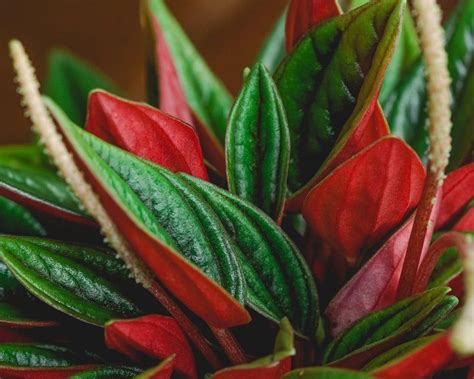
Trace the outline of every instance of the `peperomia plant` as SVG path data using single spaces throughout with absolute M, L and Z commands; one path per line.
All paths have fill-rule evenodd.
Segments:
M 162 0 L 144 0 L 140 3 L 146 47 L 148 103 L 127 100 L 122 91 L 84 62 L 64 52 L 53 52 L 44 97 L 22 44 L 15 40 L 9 44 L 19 90 L 37 138 L 28 145 L 0 147 L 0 377 L 5 378 L 298 378 L 472 378 L 474 373 L 474 183 L 472 98 L 474 94 L 474 0 L 460 0 L 442 30 L 440 9 L 434 0 L 379 0 L 338 3 L 334 0 L 291 0 L 251 68 L 245 68 L 242 89 L 234 99 L 206 64 Z

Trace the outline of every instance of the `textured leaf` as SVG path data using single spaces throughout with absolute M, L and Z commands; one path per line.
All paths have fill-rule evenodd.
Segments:
M 472 109 L 468 104 L 472 103 L 474 87 L 472 78 L 474 71 L 473 67 L 474 55 L 474 0 L 462 0 L 456 11 L 450 18 L 446 26 L 447 43 L 446 47 L 449 59 L 448 67 L 452 81 L 451 87 L 454 99 L 453 106 L 453 125 L 452 136 L 454 140 L 453 157 L 451 161 L 451 168 L 455 168 L 461 163 L 472 141 L 473 116 Z M 427 120 L 426 107 L 426 91 L 422 60 L 420 58 L 383 104 L 383 107 L 393 133 L 407 141 L 422 157 L 425 153 L 427 145 L 425 128 Z
M 250 204 L 209 183 L 203 182 L 189 176 L 182 175 L 182 178 L 204 197 L 220 218 L 240 249 L 239 255 L 247 285 L 247 301 L 256 311 L 277 322 L 285 316 L 289 318 L 297 332 L 313 338 L 318 324 L 318 298 L 314 282 L 311 273 L 299 251 L 279 227 L 273 223 L 271 219 Z
M 303 208 L 303 215 L 315 232 L 339 254 L 343 255 L 350 265 L 355 265 L 363 252 L 378 242 L 392 229 L 398 225 L 414 210 L 421 196 L 425 175 L 423 166 L 416 155 L 402 141 L 395 138 L 387 137 L 372 145 L 340 166 L 309 192 Z M 400 189 L 400 183 L 408 184 Z
M 429 377 L 438 371 L 452 358 L 453 352 L 450 346 L 448 335 L 444 333 L 430 340 L 425 344 L 416 348 L 416 349 L 401 357 L 397 357 L 398 359 L 390 362 L 372 372 L 375 377 L 384 379 L 395 378 L 422 378 Z
M 226 165 L 229 190 L 240 197 L 253 203 L 276 220 L 280 219 L 286 194 L 290 144 L 288 127 L 285 112 L 277 89 L 267 69 L 262 64 L 256 64 L 248 75 L 229 117 L 226 140 Z
M 286 379 L 370 379 L 374 377 L 366 373 L 342 369 L 333 368 L 325 367 L 312 367 L 308 368 L 302 368 L 294 370 L 287 374 L 282 378 Z
M 387 346 L 386 350 L 405 336 L 411 332 L 413 328 L 420 324 L 439 304 L 445 296 L 449 289 L 441 287 L 429 290 L 425 292 L 403 300 L 385 309 L 372 313 L 353 324 L 348 330 L 341 334 L 328 345 L 324 353 L 323 359 L 323 363 L 337 361 L 342 359 L 348 361 L 350 357 L 359 356 L 365 351 L 374 350 L 377 345 Z M 355 364 L 364 364 L 371 357 L 363 357 L 362 361 Z M 351 362 L 348 366 L 352 366 Z
M 143 290 L 139 291 L 127 277 L 127 271 L 118 260 L 105 251 L 48 240 L 32 238 L 2 236 L 0 240 L 0 250 L 1 258 L 19 281 L 33 294 L 44 302 L 65 313 L 86 322 L 98 325 L 102 325 L 113 318 L 124 317 L 132 317 L 140 314 L 140 308 L 141 304 L 137 302 L 139 295 L 143 299 L 146 294 Z
M 54 100 L 68 115 L 74 122 L 82 126 L 85 122 L 88 96 L 90 91 L 97 89 L 103 89 L 113 93 L 119 94 L 121 91 L 107 78 L 83 61 L 64 51 L 60 50 L 53 50 L 49 57 L 48 73 L 45 93 Z
M 94 224 L 92 221 L 81 208 L 77 199 L 70 191 L 65 182 L 52 172 L 44 170 L 39 170 L 27 168 L 16 168 L 3 165 L 0 161 L 0 194 L 23 205 L 65 220 L 71 221 L 76 223 L 90 225 Z
M 261 50 L 260 51 L 257 58 L 257 62 L 262 63 L 269 71 L 273 73 L 276 69 L 283 59 L 285 55 L 285 27 L 287 15 L 287 10 L 285 10 L 281 16 L 277 20 L 272 30 L 265 40 Z
M 102 203 L 122 234 L 164 285 L 183 303 L 207 322 L 217 327 L 227 327 L 248 322 L 250 317 L 241 304 L 244 296 L 244 281 L 235 251 L 235 247 L 221 223 L 209 207 L 198 194 L 185 188 L 176 180 L 174 175 L 165 169 L 137 158 L 115 147 L 110 145 L 72 124 L 56 105 L 48 100 L 46 102 L 57 121 L 89 181 L 99 196 Z M 182 283 L 190 284 L 183 287 Z
M 146 105 L 125 100 L 102 91 L 95 91 L 90 94 L 86 126 L 86 130 L 108 142 L 134 154 L 164 167 L 174 172 L 185 172 L 207 181 L 207 175 L 198 138 L 193 129 L 188 125 L 158 110 Z
M 43 236 L 47 234 L 43 227 L 29 211 L 20 205 L 6 198 L 0 196 L 0 233 L 11 234 L 18 234 L 36 236 Z
M 186 378 L 197 378 L 193 353 L 183 332 L 178 324 L 173 318 L 156 315 L 143 316 L 143 317 L 131 320 L 115 320 L 108 323 L 105 329 L 105 338 L 107 346 L 124 354 L 134 360 L 139 360 L 144 355 L 155 360 L 161 360 L 165 359 L 169 356 L 175 354 L 173 365 L 177 373 Z
M 382 0 L 337 17 L 318 25 L 311 30 L 284 61 L 275 75 L 275 80 L 282 96 L 282 100 L 287 112 L 291 143 L 291 154 L 289 174 L 289 188 L 291 192 L 297 191 L 316 175 L 321 166 L 336 145 L 343 145 L 358 126 L 373 102 L 383 78 L 384 71 L 390 59 L 400 25 L 400 20 L 404 2 L 395 0 Z M 359 35 L 364 35 L 364 39 L 355 40 Z
M 84 371 L 83 371 L 70 377 L 70 379 L 119 379 L 134 378 L 143 371 L 135 367 L 119 366 L 103 366 Z
M 315 25 L 329 18 L 339 15 L 341 11 L 336 0 L 292 0 L 289 7 L 285 30 L 286 38 L 286 50 L 291 52 L 291 50 L 308 30 Z
M 146 17 L 150 18 L 151 27 L 155 35 L 156 42 L 166 43 L 172 63 L 164 59 L 165 67 L 174 67 L 179 83 L 175 83 L 180 86 L 198 132 L 207 159 L 217 168 L 225 172 L 223 164 L 223 146 L 225 138 L 226 121 L 232 104 L 232 98 L 222 84 L 213 74 L 167 8 L 163 0 L 145 0 Z M 161 64 L 160 56 L 155 56 L 155 64 Z M 165 112 L 173 114 L 170 109 L 165 109 L 161 107 Z M 159 45 L 156 49 L 160 49 Z
M 273 354 L 259 359 L 250 363 L 240 365 L 224 369 L 218 372 L 211 377 L 214 379 L 238 379 L 242 378 L 251 379 L 279 379 L 287 372 L 291 369 L 291 356 L 295 355 L 295 350 L 293 346 L 293 331 L 290 324 L 287 319 L 283 319 L 280 324 L 280 329 L 276 338 Z

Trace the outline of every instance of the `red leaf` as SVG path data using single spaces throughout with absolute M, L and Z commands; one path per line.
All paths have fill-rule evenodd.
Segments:
M 320 238 L 345 258 L 349 265 L 354 266 L 363 251 L 378 242 L 391 230 L 398 225 L 414 210 L 421 196 L 425 174 L 422 163 L 411 149 L 399 139 L 392 137 L 386 137 L 373 144 L 340 166 L 310 191 L 303 206 L 303 215 L 309 224 Z
M 375 377 L 384 379 L 397 378 L 424 378 L 429 377 L 441 369 L 453 357 L 453 351 L 450 345 L 448 333 L 443 333 L 430 342 L 426 345 L 408 354 L 395 362 L 382 367 L 371 373 Z
M 328 18 L 334 17 L 342 13 L 336 0 L 292 0 L 289 6 L 286 25 L 286 50 L 289 52 L 302 36 L 313 26 Z
M 166 360 L 162 361 L 159 365 L 140 374 L 137 378 L 142 379 L 170 379 L 173 373 L 174 361 L 174 356 L 169 356 Z
M 439 215 L 436 224 L 436 230 L 444 227 L 455 219 L 459 214 L 463 210 L 470 200 L 474 199 L 474 163 L 471 163 L 456 170 L 449 174 L 443 186 L 443 195 Z
M 22 342 L 20 343 L 28 342 L 32 342 L 33 338 L 28 335 L 21 332 L 21 331 L 6 327 L 2 326 L 0 328 L 0 343 L 7 343 Z
M 108 142 L 120 147 L 136 155 L 160 165 L 174 172 L 185 172 L 205 180 L 209 179 L 204 164 L 201 149 L 197 135 L 190 126 L 158 110 L 146 105 L 124 100 L 103 91 L 95 91 L 89 96 L 88 113 L 85 129 Z
M 461 217 L 452 229 L 452 230 L 462 232 L 470 232 L 474 231 L 474 208 L 470 208 L 467 213 Z
M 174 61 L 157 19 L 151 15 L 153 33 L 155 36 L 154 55 L 155 61 L 160 63 L 155 65 L 159 88 L 160 104 L 161 110 L 186 122 L 193 126 L 198 135 L 207 159 L 217 170 L 221 175 L 225 176 L 225 156 L 223 148 L 215 136 L 211 135 L 209 131 L 193 111 L 187 102 L 176 68 Z
M 82 366 L 65 367 L 51 368 L 34 368 L 12 367 L 0 367 L 0 377 L 3 379 L 67 379 L 71 377 L 71 376 L 80 372 L 92 369 L 96 367 L 96 365 L 84 365 Z
M 157 315 L 149 315 L 131 320 L 119 320 L 113 321 L 107 324 L 105 330 L 105 338 L 107 346 L 120 352 L 132 359 L 140 362 L 143 355 L 154 359 L 161 360 L 175 354 L 174 367 L 178 373 L 187 378 L 197 378 L 194 359 L 192 351 L 184 334 L 178 324 L 173 318 Z
M 284 374 L 290 371 L 291 367 L 291 358 L 288 357 L 281 361 L 273 364 L 266 367 L 244 368 L 233 368 L 225 369 L 213 375 L 212 379 L 278 379 L 282 378 Z

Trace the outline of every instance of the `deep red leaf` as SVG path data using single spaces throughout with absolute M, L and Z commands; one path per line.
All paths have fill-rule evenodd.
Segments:
M 12 367 L 0 367 L 0 377 L 3 379 L 67 379 L 71 376 L 80 372 L 92 369 L 98 366 L 95 365 L 83 365 L 79 366 L 68 367 L 48 368 L 34 368 Z
M 158 360 L 162 360 L 174 354 L 176 355 L 174 361 L 174 367 L 178 373 L 187 378 L 196 378 L 197 376 L 193 354 L 190 346 L 184 334 L 178 324 L 173 318 L 157 315 L 150 315 L 131 320 L 119 320 L 113 321 L 107 324 L 105 330 L 105 340 L 108 347 L 116 350 L 126 355 L 133 360 L 140 362 L 144 355 Z
M 289 6 L 286 25 L 286 50 L 289 52 L 302 36 L 313 26 L 328 18 L 334 17 L 342 13 L 336 0 L 292 0 Z
M 391 230 L 402 222 L 415 208 L 420 198 L 425 176 L 423 165 L 414 152 L 402 141 L 393 137 L 385 137 L 367 148 L 340 166 L 309 192 L 303 207 L 303 215 L 309 224 L 319 237 L 345 258 L 350 266 L 354 266 L 362 253 L 379 241 Z
M 474 207 L 468 210 L 465 215 L 463 215 L 453 227 L 452 230 L 462 232 L 470 232 L 474 231 Z
M 32 342 L 33 338 L 26 334 L 21 332 L 21 331 L 6 327 L 1 326 L 3 327 L 0 327 L 0 343 L 7 343 L 22 342 L 20 343 L 28 342 Z
M 291 358 L 286 358 L 279 362 L 273 364 L 266 367 L 245 368 L 237 369 L 233 369 L 223 370 L 213 375 L 212 379 L 278 379 L 282 378 L 284 374 L 290 371 L 291 367 Z
M 154 60 L 160 64 L 154 64 L 159 86 L 159 102 L 161 110 L 186 122 L 193 126 L 198 135 L 206 157 L 210 164 L 217 169 L 220 174 L 225 178 L 225 156 L 223 148 L 215 136 L 211 135 L 209 131 L 193 111 L 188 104 L 171 54 L 169 48 L 159 24 L 155 17 L 150 17 L 155 38 L 154 53 Z
M 88 112 L 86 124 L 86 130 L 94 134 L 102 139 L 134 154 L 164 167 L 174 172 L 185 172 L 205 180 L 208 179 L 198 138 L 192 127 L 161 111 L 144 104 L 136 103 L 122 99 L 103 91 L 95 91 L 89 96 Z
M 474 163 L 462 167 L 454 171 L 448 175 L 443 186 L 443 193 L 440 211 L 436 224 L 436 229 L 444 228 L 445 226 L 450 224 L 463 210 L 470 200 L 474 199 Z
M 449 333 L 443 333 L 427 344 L 396 361 L 382 367 L 371 373 L 375 377 L 384 379 L 399 378 L 426 378 L 438 371 L 452 358 L 453 352 L 449 340 Z

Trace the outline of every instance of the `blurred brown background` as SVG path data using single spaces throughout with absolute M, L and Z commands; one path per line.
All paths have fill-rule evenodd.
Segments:
M 138 0 L 0 0 L 0 144 L 26 141 L 29 137 L 29 123 L 23 116 L 19 98 L 15 91 L 11 66 L 8 53 L 8 41 L 12 38 L 20 39 L 25 45 L 37 69 L 40 78 L 44 78 L 47 53 L 51 47 L 62 46 L 90 62 L 107 74 L 134 99 L 142 99 L 144 95 L 143 46 L 139 21 Z M 252 63 L 266 34 L 272 27 L 273 23 L 283 10 L 287 0 L 168 0 L 168 4 L 186 31 L 210 65 L 234 93 L 239 88 L 244 67 Z

